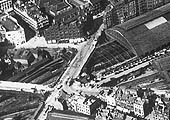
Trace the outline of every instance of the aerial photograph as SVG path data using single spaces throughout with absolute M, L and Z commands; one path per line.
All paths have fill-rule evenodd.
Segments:
M 0 0 L 0 120 L 170 120 L 170 0 Z

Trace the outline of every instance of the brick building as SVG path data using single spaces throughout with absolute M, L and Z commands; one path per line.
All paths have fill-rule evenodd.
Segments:
M 115 8 L 117 13 L 119 23 L 122 23 L 128 20 L 137 16 L 137 1 L 135 0 L 121 0 L 117 1 L 115 0 L 111 0 L 111 2 Z
M 157 8 L 166 4 L 170 2 L 169 0 L 110 0 L 111 4 L 115 7 L 119 21 L 119 23 L 122 23 L 137 16 L 141 15 L 147 12 Z
M 55 44 L 60 42 L 61 41 L 63 40 L 61 39 L 69 39 L 80 38 L 82 35 L 83 34 L 81 28 L 81 23 L 78 22 L 79 17 L 80 13 L 78 8 L 77 7 L 70 9 L 71 10 L 64 12 L 66 13 L 60 14 L 55 16 L 55 23 L 47 29 L 45 30 L 44 35 L 47 41 L 47 43 L 51 44 Z
M 138 10 L 139 14 L 140 15 L 152 10 L 161 6 L 168 3 L 168 0 L 165 4 L 164 0 L 138 0 L 138 4 L 137 2 L 138 6 Z
M 106 28 L 112 27 L 113 26 L 119 23 L 118 22 L 118 21 L 116 12 L 114 7 L 110 4 L 110 5 L 107 6 L 105 10 L 106 13 L 104 14 L 103 18 L 103 22 L 106 26 Z
M 133 90 L 123 88 L 119 88 L 121 89 L 118 89 L 116 96 L 116 109 L 125 113 L 129 113 L 134 112 L 134 103 L 136 99 L 137 95 L 136 93 L 132 92 L 131 91 Z

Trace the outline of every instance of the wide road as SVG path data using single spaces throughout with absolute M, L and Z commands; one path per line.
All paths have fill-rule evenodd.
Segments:
M 49 91 L 53 91 L 53 88 L 50 88 L 46 85 L 40 85 L 28 83 L 22 83 L 16 82 L 4 81 L 0 81 L 0 90 L 4 90 L 11 91 L 9 90 L 17 91 L 21 91 L 34 93 L 35 89 L 36 89 L 37 92 L 40 93 L 43 91 L 45 92 Z
M 76 92 L 76 90 L 74 90 L 72 86 L 68 86 L 67 83 L 73 78 L 75 78 L 80 74 L 81 70 L 86 62 L 90 55 L 93 51 L 97 42 L 97 38 L 101 35 L 101 31 L 105 30 L 104 29 L 104 25 L 102 24 L 97 32 L 88 40 L 83 45 L 82 43 L 79 49 L 78 47 L 78 52 L 77 54 L 71 62 L 66 70 L 60 79 L 60 80 L 59 84 L 63 86 L 59 89 L 57 89 L 58 84 L 54 87 L 55 89 L 53 93 L 48 97 L 46 103 L 45 101 L 45 106 L 43 110 L 40 115 L 39 114 L 38 120 L 45 120 L 49 111 L 51 110 L 51 108 L 50 106 L 54 105 L 52 104 L 57 104 L 54 102 L 57 102 L 56 99 L 59 95 L 59 91 L 62 89 L 63 89 L 70 94 Z M 83 88 L 82 91 L 84 90 Z M 57 108 L 60 109 L 62 108 Z M 93 93 L 93 90 L 92 91 Z

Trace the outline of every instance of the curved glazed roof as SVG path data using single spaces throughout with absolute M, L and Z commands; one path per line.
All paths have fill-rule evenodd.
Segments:
M 160 47 L 161 46 L 170 42 L 170 4 L 168 4 L 164 6 L 154 10 L 153 11 L 143 15 L 130 20 L 122 24 L 115 26 L 114 27 L 107 30 L 106 31 L 106 35 L 114 41 L 116 40 L 124 46 L 126 46 L 126 48 L 131 49 L 139 56 L 152 51 L 153 50 Z

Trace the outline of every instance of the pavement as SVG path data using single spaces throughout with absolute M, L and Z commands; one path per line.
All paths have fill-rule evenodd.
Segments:
M 62 87 L 59 89 L 57 89 L 58 84 L 54 87 L 55 89 L 53 93 L 48 97 L 46 103 L 45 101 L 45 106 L 43 110 L 40 114 L 37 120 L 45 120 L 47 116 L 47 114 L 51 109 L 50 105 L 52 107 L 54 102 L 55 104 L 57 96 L 59 96 L 59 92 L 62 89 L 70 94 L 70 93 L 74 93 L 76 92 L 78 93 L 77 89 L 76 91 L 71 85 L 71 87 L 67 85 L 72 78 L 76 78 L 80 74 L 81 70 L 86 62 L 90 55 L 93 51 L 97 42 L 97 38 L 101 35 L 101 31 L 103 31 L 104 27 L 103 23 L 97 32 L 96 32 L 94 36 L 93 36 L 88 40 L 84 42 L 85 43 L 78 45 L 81 47 L 77 47 L 78 51 L 78 52 L 74 58 L 71 62 L 66 70 L 60 79 L 59 85 L 60 84 L 64 87 Z M 89 90 L 88 93 L 93 93 L 94 91 L 93 90 Z M 87 89 L 83 88 L 82 91 L 87 91 Z M 57 108 L 60 109 L 62 108 Z
M 81 45 L 85 43 L 86 42 L 84 42 L 77 44 L 67 43 L 53 44 L 47 44 L 47 42 L 43 36 L 41 37 L 35 36 L 32 38 L 27 42 L 20 45 L 16 46 L 16 49 L 25 48 L 30 48 L 28 49 L 33 48 L 41 47 L 46 48 L 66 48 L 70 47 L 75 48 L 80 48 Z
M 46 85 L 40 85 L 28 83 L 22 83 L 16 82 L 4 81 L 0 81 L 0 90 L 8 90 L 21 91 L 34 93 L 36 88 L 36 92 L 41 93 L 43 92 L 41 91 L 45 92 L 49 91 L 53 91 L 53 88 L 51 88 Z

